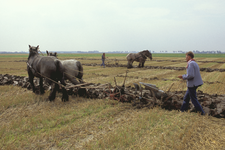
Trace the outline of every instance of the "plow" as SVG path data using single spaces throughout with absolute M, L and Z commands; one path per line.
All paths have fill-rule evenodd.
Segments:
M 100 97 L 112 100 L 116 100 L 119 102 L 132 102 L 133 104 L 141 102 L 143 104 L 147 104 L 152 107 L 156 105 L 158 105 L 162 106 L 164 102 L 166 102 L 174 96 L 176 96 L 176 95 L 169 92 L 173 84 L 171 85 L 170 89 L 166 92 L 163 91 L 156 87 L 156 85 L 147 83 L 139 82 L 139 84 L 135 83 L 133 83 L 134 87 L 126 87 L 125 84 L 126 79 L 128 71 L 127 70 L 124 79 L 123 84 L 120 86 L 117 84 L 116 77 L 114 77 L 114 81 L 115 85 L 114 87 L 110 84 L 109 83 L 95 86 L 93 83 L 88 83 L 83 84 L 74 86 L 82 86 L 84 87 L 78 87 L 81 89 L 85 89 L 85 94 L 81 94 L 84 95 L 93 95 L 89 93 L 97 90 Z M 84 85 L 89 85 L 91 84 L 91 86 L 86 86 Z M 75 87 L 73 86 L 72 86 L 68 88 Z M 100 91 L 103 93 L 99 93 Z
M 179 110 L 182 104 L 185 91 L 180 91 L 170 92 L 170 90 L 173 85 L 166 91 L 160 90 L 157 86 L 153 84 L 140 82 L 138 83 L 133 83 L 134 86 L 125 86 L 126 76 L 127 78 L 127 71 L 125 76 L 123 84 L 120 86 L 118 85 L 115 76 L 114 78 L 115 86 L 113 86 L 109 83 L 103 84 L 97 83 L 99 84 L 93 83 L 83 83 L 75 85 L 68 83 L 66 87 L 65 87 L 69 95 L 73 95 L 81 97 L 85 97 L 91 99 L 105 99 L 114 100 L 120 102 L 132 103 L 133 107 L 138 109 L 147 107 L 148 108 L 152 108 L 158 106 L 164 109 L 171 110 Z M 225 99 L 224 95 L 210 95 L 199 90 L 197 93 L 197 97 L 205 112 L 209 115 L 219 118 L 225 118 Z M 31 87 L 27 77 L 11 75 L 7 74 L 0 74 L 0 85 L 9 85 L 20 86 L 29 90 L 31 90 Z M 34 81 L 35 86 L 38 90 L 39 83 L 38 78 L 35 78 Z M 194 106 L 190 103 L 189 107 L 189 111 L 194 111 Z M 50 87 L 44 84 L 45 91 Z

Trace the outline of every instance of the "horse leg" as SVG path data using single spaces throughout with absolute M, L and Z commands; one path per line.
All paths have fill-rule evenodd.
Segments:
M 80 78 L 79 81 L 80 83 L 84 83 L 83 78 Z
M 140 61 L 138 67 L 141 68 L 142 64 Z
M 62 89 L 62 94 L 63 92 L 62 98 L 63 103 L 64 102 L 69 100 L 67 91 L 63 86 Z M 63 84 L 65 87 L 66 85 L 66 84 L 64 80 L 64 77 L 62 77 L 60 81 L 62 85 Z
M 66 86 L 65 79 L 64 81 L 65 76 L 66 76 L 64 72 L 64 68 L 60 62 L 59 60 L 56 65 L 57 69 L 57 74 L 58 74 L 57 78 L 57 82 L 59 80 L 60 81 L 62 85 Z M 68 101 L 69 97 L 68 99 L 68 94 L 66 89 L 64 88 L 66 87 L 62 87 L 62 93 L 63 93 L 62 97 L 62 101 Z
M 53 82 L 47 79 L 45 79 L 45 83 L 48 87 L 49 86 L 47 90 L 50 91 L 52 89 L 51 85 L 52 83 Z
M 40 94 L 44 94 L 43 82 L 43 78 L 41 76 L 39 81 L 40 89 Z
M 142 67 L 144 67 L 144 63 L 146 62 L 142 62 Z
M 132 63 L 133 65 L 134 60 L 132 60 L 130 65 L 131 67 L 132 68 L 133 68 Z
M 72 77 L 72 75 L 64 74 L 64 83 L 66 79 L 67 79 L 73 83 L 75 85 L 80 83 L 76 80 L 76 75 L 75 73 Z
M 33 80 L 34 78 L 33 74 L 28 71 L 29 79 L 30 84 L 33 91 L 35 94 L 35 88 Z
M 132 64 L 133 62 L 132 61 L 128 61 L 127 68 L 132 68 L 133 67 Z
M 55 99 L 56 95 L 56 91 L 58 90 L 59 86 L 58 84 L 52 82 L 51 87 L 51 89 L 52 87 L 51 92 L 48 98 L 51 102 L 52 101 Z
M 83 68 L 80 62 L 79 63 L 78 67 L 79 65 L 78 69 L 79 67 L 78 71 L 79 70 L 77 77 L 78 79 L 79 77 L 79 82 L 82 83 L 84 83 L 83 80 L 82 76 L 83 78 Z
M 71 77 L 67 78 L 75 85 L 80 83 L 76 80 L 76 78 L 75 77 Z

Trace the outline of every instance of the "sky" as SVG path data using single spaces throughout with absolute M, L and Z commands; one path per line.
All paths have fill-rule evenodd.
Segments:
M 220 51 L 225 52 L 225 1 L 223 0 L 130 0 L 6 0 L 0 0 L 0 51 L 23 51 L 28 52 L 28 45 L 35 46 L 39 45 L 41 52 L 50 51 L 91 51 L 95 50 L 107 52 L 110 51 L 141 51 L 146 49 L 157 52 L 164 51 L 172 52 L 175 51 L 191 51 L 195 50 L 204 51 Z

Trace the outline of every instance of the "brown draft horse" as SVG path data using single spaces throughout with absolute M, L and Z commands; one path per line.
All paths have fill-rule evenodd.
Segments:
M 137 67 L 144 67 L 144 64 L 147 58 L 147 57 L 151 59 L 152 61 L 152 56 L 151 52 L 148 51 L 148 50 L 144 50 L 138 53 L 129 53 L 126 57 L 128 62 L 127 67 L 127 68 L 131 68 L 133 67 L 132 65 L 134 61 L 135 61 L 139 62 L 139 66 Z

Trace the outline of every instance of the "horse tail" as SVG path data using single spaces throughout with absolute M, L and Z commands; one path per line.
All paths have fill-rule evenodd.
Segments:
M 79 62 L 81 61 L 77 61 L 76 64 L 78 68 L 78 72 L 79 70 L 77 78 L 82 79 L 83 75 L 83 68 L 81 63 Z

